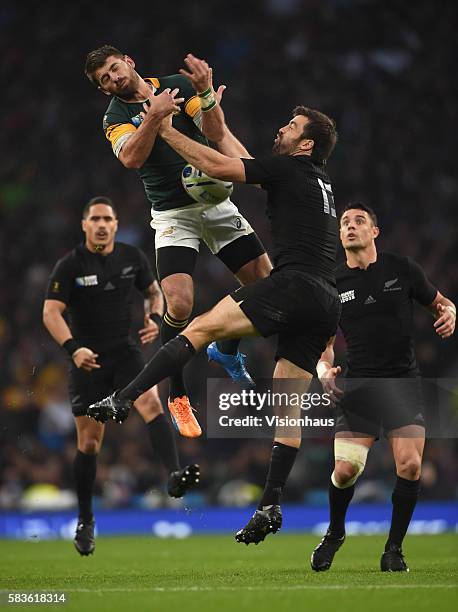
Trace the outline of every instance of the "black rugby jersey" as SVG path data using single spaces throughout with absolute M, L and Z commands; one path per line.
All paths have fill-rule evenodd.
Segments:
M 247 183 L 260 184 L 268 193 L 267 214 L 271 222 L 271 229 L 273 244 L 273 262 L 275 269 L 287 268 L 301 270 L 322 278 L 335 286 L 335 268 L 338 226 L 330 181 L 322 165 L 316 164 L 308 156 L 272 155 L 255 159 L 243 159 Z
M 414 300 L 425 306 L 433 303 L 438 290 L 428 281 L 422 268 L 411 258 L 390 253 L 379 253 L 376 261 L 365 270 L 358 268 L 349 268 L 345 262 L 336 268 L 337 287 L 342 305 L 342 312 L 339 324 L 347 344 L 347 357 L 348 377 L 389 377 L 417 375 L 418 371 L 414 348 L 413 305 Z
M 155 279 L 148 261 L 144 253 L 135 247 L 116 241 L 114 250 L 111 254 L 105 255 L 90 252 L 84 245 L 78 246 L 58 261 L 50 276 L 46 293 L 46 299 L 53 299 L 61 301 L 68 305 L 69 325 L 75 339 L 96 351 L 101 351 L 124 342 L 135 342 L 129 337 L 132 320 L 132 303 L 134 287 L 143 292 Z

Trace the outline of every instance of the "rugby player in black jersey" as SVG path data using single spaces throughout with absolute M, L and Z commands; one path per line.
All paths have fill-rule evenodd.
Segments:
M 381 431 L 386 434 L 391 446 L 396 467 L 397 480 L 392 495 L 392 515 L 390 532 L 381 559 L 381 571 L 409 571 L 402 552 L 402 546 L 418 497 L 425 434 L 419 373 L 414 350 L 413 327 L 413 302 L 417 302 L 429 310 L 435 318 L 434 329 L 441 338 L 448 338 L 455 331 L 456 307 L 430 283 L 421 267 L 411 258 L 390 253 L 378 253 L 375 240 L 379 234 L 376 216 L 371 208 L 361 203 L 353 203 L 346 206 L 340 218 L 340 236 L 347 260 L 336 269 L 336 281 L 342 304 L 342 314 L 339 324 L 347 344 L 347 368 L 344 394 L 335 382 L 341 366 L 334 366 L 333 337 L 329 342 L 316 369 L 325 389 L 337 403 L 337 416 L 335 443 L 335 465 L 329 485 L 330 523 L 327 533 L 312 554 L 311 565 L 315 571 L 329 570 L 336 552 L 345 541 L 345 515 L 353 495 L 355 482 L 364 469 L 368 452 Z
M 118 225 L 117 214 L 110 199 L 100 196 L 90 200 L 83 210 L 82 228 L 85 234 L 85 242 L 59 260 L 50 276 L 43 312 L 44 323 L 51 335 L 69 354 L 69 392 L 77 433 L 77 451 L 74 463 L 74 474 L 79 507 L 78 523 L 74 544 L 81 556 L 91 554 L 95 549 L 92 497 L 96 473 L 97 456 L 101 448 L 105 426 L 86 416 L 88 405 L 125 383 L 143 369 L 144 362 L 141 350 L 131 335 L 133 292 L 134 287 L 145 296 L 144 326 L 139 332 L 141 344 L 153 342 L 158 335 L 163 311 L 163 296 L 146 257 L 138 248 L 114 241 Z M 173 431 L 163 411 L 156 386 L 146 390 L 135 402 L 135 406 L 146 423 L 151 443 L 169 473 L 168 492 L 172 497 L 181 497 L 191 485 L 199 481 L 199 468 L 194 465 L 180 469 Z M 68 323 L 63 316 L 68 313 Z
M 193 274 L 201 240 L 205 241 L 210 250 L 228 267 L 240 283 L 244 285 L 269 275 L 272 266 L 263 246 L 248 222 L 230 199 L 215 205 L 196 203 L 184 189 L 181 182 L 181 173 L 186 164 L 185 160 L 164 141 L 158 132 L 162 116 L 162 109 L 173 99 L 174 124 L 178 130 L 198 142 L 207 143 L 207 138 L 219 144 L 224 135 L 224 115 L 219 104 L 224 86 L 214 93 L 210 69 L 206 62 L 189 54 L 185 60 L 187 69 L 178 74 L 161 77 L 142 77 L 136 72 L 134 60 L 114 47 L 106 45 L 88 53 L 85 68 L 86 76 L 104 93 L 112 97 L 103 119 L 103 128 L 115 155 L 126 168 L 136 169 L 143 183 L 151 208 L 152 219 L 151 225 L 155 231 L 156 260 L 159 279 L 167 302 L 167 310 L 161 326 L 161 339 L 164 344 L 185 329 L 192 311 L 194 296 Z M 193 414 L 181 372 L 177 372 L 170 380 L 169 409 L 176 426 L 182 435 L 193 437 L 201 434 L 200 427 Z M 238 339 L 232 339 L 209 346 L 208 357 L 221 364 L 235 380 L 253 383 L 245 367 L 244 356 L 238 349 Z
M 101 421 L 111 418 L 126 418 L 131 404 L 143 391 L 184 366 L 196 352 L 213 340 L 235 337 L 278 334 L 274 379 L 299 379 L 302 388 L 306 393 L 320 356 L 328 340 L 335 332 L 340 314 L 340 304 L 335 286 L 334 274 L 338 225 L 330 182 L 324 166 L 335 146 L 336 131 L 334 122 L 321 112 L 298 105 L 289 122 L 277 132 L 273 154 L 254 159 L 228 130 L 226 137 L 238 148 L 238 157 L 231 158 L 191 140 L 174 129 L 170 120 L 164 120 L 160 135 L 183 157 L 209 175 L 239 182 L 260 185 L 268 192 L 267 211 L 271 221 L 274 269 L 269 277 L 239 289 L 223 299 L 209 312 L 194 319 L 185 331 L 161 348 L 139 376 L 123 389 L 90 407 L 88 414 Z M 300 434 L 296 437 L 275 435 L 270 471 L 259 509 L 250 521 L 246 537 L 262 539 L 269 531 L 276 531 L 282 525 L 279 501 L 282 487 L 292 467 L 301 441 Z

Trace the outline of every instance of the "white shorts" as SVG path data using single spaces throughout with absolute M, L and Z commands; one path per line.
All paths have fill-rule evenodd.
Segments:
M 217 254 L 222 248 L 239 238 L 253 233 L 254 231 L 248 221 L 243 217 L 234 203 L 227 199 L 220 204 L 212 205 L 196 203 L 180 208 L 163 211 L 152 210 L 151 226 L 155 231 L 155 249 L 172 246 L 192 248 L 199 252 L 200 241 L 203 240 L 213 254 Z

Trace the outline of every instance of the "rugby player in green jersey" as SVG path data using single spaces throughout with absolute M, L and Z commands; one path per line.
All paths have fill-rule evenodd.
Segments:
M 89 53 L 86 60 L 85 72 L 90 81 L 104 94 L 112 97 L 103 120 L 103 128 L 115 154 L 125 167 L 136 169 L 142 179 L 147 197 L 151 205 L 152 218 L 151 225 L 155 231 L 155 240 L 157 271 L 167 303 L 167 310 L 161 326 L 161 339 L 164 344 L 183 331 L 186 326 L 193 307 L 194 289 L 192 278 L 201 239 L 205 241 L 209 248 L 233 273 L 241 284 L 245 285 L 270 274 L 272 266 L 261 242 L 249 224 L 229 199 L 217 205 L 200 204 L 191 199 L 182 186 L 181 173 L 186 163 L 158 134 L 163 115 L 162 110 L 172 99 L 174 103 L 174 127 L 196 141 L 206 144 L 207 138 L 220 145 L 228 154 L 224 116 L 219 103 L 224 86 L 214 92 L 211 80 L 211 71 L 206 63 L 189 54 L 185 60 L 188 71 L 165 77 L 142 77 L 136 72 L 134 60 L 114 47 L 106 45 Z M 169 408 L 176 426 L 182 435 L 193 437 L 201 434 L 200 426 L 193 415 L 181 373 L 170 378 Z M 222 364 L 234 379 L 252 383 L 244 363 L 244 357 L 238 350 L 238 340 L 228 340 L 209 345 L 208 356 Z

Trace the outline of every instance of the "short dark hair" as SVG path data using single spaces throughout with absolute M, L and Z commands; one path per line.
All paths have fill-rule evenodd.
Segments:
M 95 80 L 94 75 L 95 71 L 102 67 L 105 63 L 108 57 L 112 56 L 119 57 L 124 57 L 125 54 L 113 46 L 109 45 L 104 45 L 99 48 L 92 51 L 87 54 L 84 71 L 88 79 L 94 84 L 98 86 L 100 84 Z
M 314 147 L 311 155 L 311 159 L 321 164 L 325 164 L 327 160 L 330 156 L 335 146 L 338 138 L 335 121 L 320 111 L 314 110 L 304 106 L 296 106 L 293 111 L 293 117 L 300 115 L 307 117 L 309 120 L 303 131 L 302 138 L 310 139 L 314 141 Z
M 90 209 L 92 205 L 99 204 L 104 204 L 109 206 L 112 208 L 115 219 L 118 217 L 117 211 L 112 201 L 109 197 L 103 196 L 95 196 L 89 200 L 83 209 L 82 214 L 82 218 L 85 219 L 89 214 Z
M 344 213 L 349 210 L 353 210 L 353 209 L 365 211 L 369 216 L 373 222 L 374 226 L 378 226 L 378 222 L 376 214 L 374 210 L 369 206 L 361 202 L 350 202 L 342 209 L 340 216 L 340 222 Z

